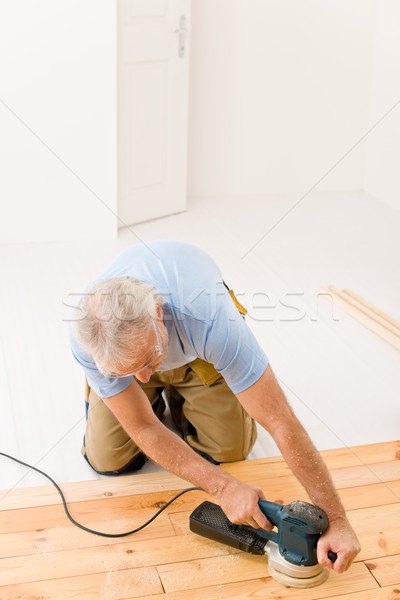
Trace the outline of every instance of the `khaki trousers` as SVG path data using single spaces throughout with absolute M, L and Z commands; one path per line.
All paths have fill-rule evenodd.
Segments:
M 181 430 L 183 438 L 190 446 L 201 454 L 206 454 L 218 463 L 236 461 L 245 458 L 252 449 L 257 436 L 255 422 L 246 412 L 221 376 L 209 384 L 203 382 L 208 380 L 201 377 L 188 365 L 179 368 L 154 374 L 148 383 L 140 384 L 154 408 L 156 401 L 163 402 L 161 395 L 163 391 L 171 410 L 175 425 Z M 92 467 L 100 473 L 117 473 L 124 470 L 141 452 L 135 442 L 130 438 L 99 396 L 88 388 L 88 415 L 83 453 Z

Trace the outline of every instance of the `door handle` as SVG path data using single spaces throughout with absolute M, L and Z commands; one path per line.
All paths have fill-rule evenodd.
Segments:
M 185 56 L 186 44 L 186 35 L 188 34 L 188 30 L 186 27 L 186 16 L 181 14 L 179 21 L 179 28 L 174 31 L 178 36 L 178 54 L 179 58 L 183 58 Z

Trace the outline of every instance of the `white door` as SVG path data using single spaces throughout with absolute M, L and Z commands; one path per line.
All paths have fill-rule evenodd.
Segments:
M 190 0 L 118 0 L 118 214 L 121 226 L 132 224 L 182 211 L 186 208 L 188 99 L 189 79 L 189 36 Z

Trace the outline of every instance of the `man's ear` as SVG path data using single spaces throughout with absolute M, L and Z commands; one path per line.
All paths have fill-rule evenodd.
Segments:
M 156 307 L 157 313 L 158 318 L 161 319 L 163 318 L 163 310 L 160 304 L 158 303 L 156 303 Z

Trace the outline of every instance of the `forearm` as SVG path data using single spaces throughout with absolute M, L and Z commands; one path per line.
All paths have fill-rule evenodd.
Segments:
M 313 503 L 325 511 L 329 520 L 329 527 L 319 540 L 317 548 L 318 562 L 340 573 L 345 571 L 360 551 L 361 547 L 355 533 L 347 519 L 341 502 L 327 468 L 306 432 L 294 416 L 292 424 L 286 427 L 287 438 L 280 432 L 275 438 L 288 464 L 306 489 Z M 332 563 L 329 557 L 329 551 L 334 552 L 337 556 L 336 562 Z
M 314 504 L 323 509 L 328 516 L 330 522 L 339 518 L 345 517 L 345 511 L 328 470 L 321 457 L 304 428 L 293 413 L 290 419 L 286 420 L 284 425 L 275 433 L 274 438 L 282 454 L 290 468 L 306 490 Z
M 345 512 L 327 468 L 307 433 L 287 402 L 285 396 L 269 366 L 262 376 L 254 385 L 238 395 L 239 400 L 247 411 L 274 439 L 290 468 L 305 488 L 312 501 L 326 512 L 330 520 L 345 516 Z
M 329 527 L 319 540 L 317 549 L 319 562 L 330 568 L 334 568 L 338 572 L 342 572 L 348 568 L 354 558 L 361 549 L 355 533 L 346 518 L 345 511 L 326 466 L 305 430 L 295 415 L 287 402 L 282 391 L 269 366 L 259 380 L 253 386 L 237 395 L 240 401 L 249 414 L 263 426 L 272 436 L 291 470 L 305 488 L 313 503 L 325 511 L 329 520 Z M 329 551 L 335 552 L 338 556 L 334 566 L 329 557 Z
M 147 456 L 169 471 L 203 489 L 213 495 L 217 495 L 233 478 L 218 467 L 208 462 L 195 452 L 180 438 L 169 430 L 157 419 L 145 394 L 136 381 L 133 381 L 128 388 L 113 397 L 102 399 L 115 416 L 128 435 Z

